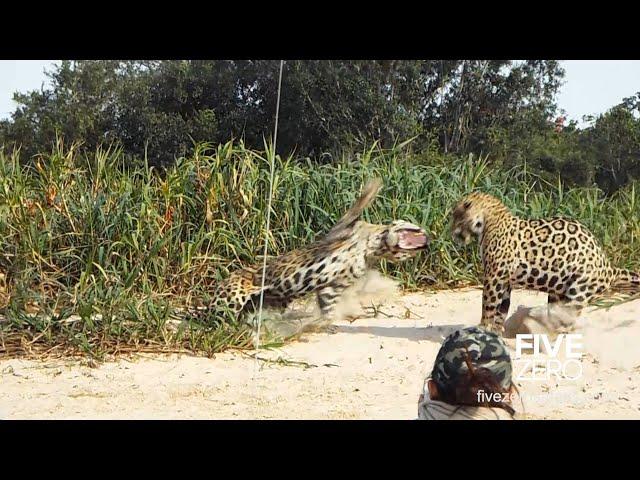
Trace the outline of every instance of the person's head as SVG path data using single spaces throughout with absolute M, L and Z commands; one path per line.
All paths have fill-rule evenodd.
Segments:
M 518 390 L 512 382 L 512 365 L 508 350 L 502 339 L 497 334 L 478 327 L 468 327 L 454 332 L 445 339 L 437 355 L 432 372 L 427 384 L 429 396 L 433 400 L 438 400 L 454 405 L 483 406 L 503 408 L 513 415 L 514 411 L 511 405 L 511 395 Z

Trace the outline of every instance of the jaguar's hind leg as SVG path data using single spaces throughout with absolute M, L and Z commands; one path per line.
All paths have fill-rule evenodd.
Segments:
M 548 300 L 546 326 L 549 330 L 561 333 L 566 333 L 574 329 L 576 321 L 581 315 L 589 300 L 592 296 L 588 290 L 587 290 L 580 295 L 576 295 L 576 288 L 568 288 L 565 294 L 553 293 L 548 294 Z
M 231 323 L 241 320 L 245 313 L 255 310 L 259 304 L 254 300 L 259 297 L 261 286 L 254 282 L 254 272 L 249 269 L 245 269 L 232 274 L 225 280 L 220 283 L 213 292 L 212 299 L 205 314 L 209 318 L 213 317 Z

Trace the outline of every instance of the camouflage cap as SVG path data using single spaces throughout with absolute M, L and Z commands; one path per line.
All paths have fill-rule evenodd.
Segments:
M 438 352 L 432 372 L 431 377 L 439 388 L 445 390 L 454 383 L 459 375 L 464 375 L 469 371 L 465 358 L 467 351 L 470 362 L 474 368 L 485 368 L 494 373 L 498 382 L 506 390 L 511 387 L 512 364 L 508 350 L 502 339 L 497 334 L 481 328 L 473 326 L 457 330 L 446 338 Z

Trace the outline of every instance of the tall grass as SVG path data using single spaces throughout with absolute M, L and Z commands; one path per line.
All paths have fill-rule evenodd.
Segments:
M 227 346 L 247 346 L 252 339 L 248 330 L 236 325 L 170 327 L 177 308 L 205 302 L 213 284 L 240 266 L 258 261 L 264 241 L 268 183 L 269 152 L 249 151 L 242 144 L 200 145 L 191 156 L 160 172 L 139 161 L 127 160 L 119 149 L 104 149 L 88 155 L 59 141 L 53 151 L 21 164 L 17 152 L 0 152 L 0 277 L 4 275 L 4 287 L 0 282 L 0 354 L 21 354 L 32 349 L 68 349 L 97 355 L 129 349 L 180 350 L 213 354 Z M 615 265 L 637 268 L 640 263 L 640 193 L 634 185 L 607 199 L 598 189 L 566 189 L 562 184 L 552 185 L 527 172 L 501 170 L 476 157 L 459 158 L 410 154 L 400 147 L 384 151 L 375 146 L 330 165 L 319 165 L 307 160 L 276 157 L 274 193 L 268 248 L 270 256 L 304 245 L 328 229 L 347 210 L 369 177 L 378 176 L 385 182 L 379 197 L 363 216 L 373 223 L 402 218 L 424 226 L 435 238 L 429 252 L 400 265 L 382 264 L 383 271 L 399 279 L 406 288 L 443 288 L 478 282 L 479 267 L 476 249 L 454 245 L 448 232 L 450 208 L 459 197 L 477 188 L 500 196 L 513 211 L 526 216 L 566 215 L 581 220 L 599 237 Z

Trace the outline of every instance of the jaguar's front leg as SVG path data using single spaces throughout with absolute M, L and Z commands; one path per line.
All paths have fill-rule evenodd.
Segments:
M 317 300 L 322 318 L 319 326 L 321 329 L 325 329 L 330 333 L 336 333 L 337 328 L 331 324 L 336 320 L 336 307 L 337 303 L 345 289 L 345 287 L 336 285 L 330 285 L 323 288 L 317 292 Z
M 502 336 L 504 335 L 504 324 L 509 310 L 510 304 L 511 286 L 508 278 L 492 278 L 485 280 L 483 290 L 482 314 L 481 325 L 485 328 L 494 332 Z

